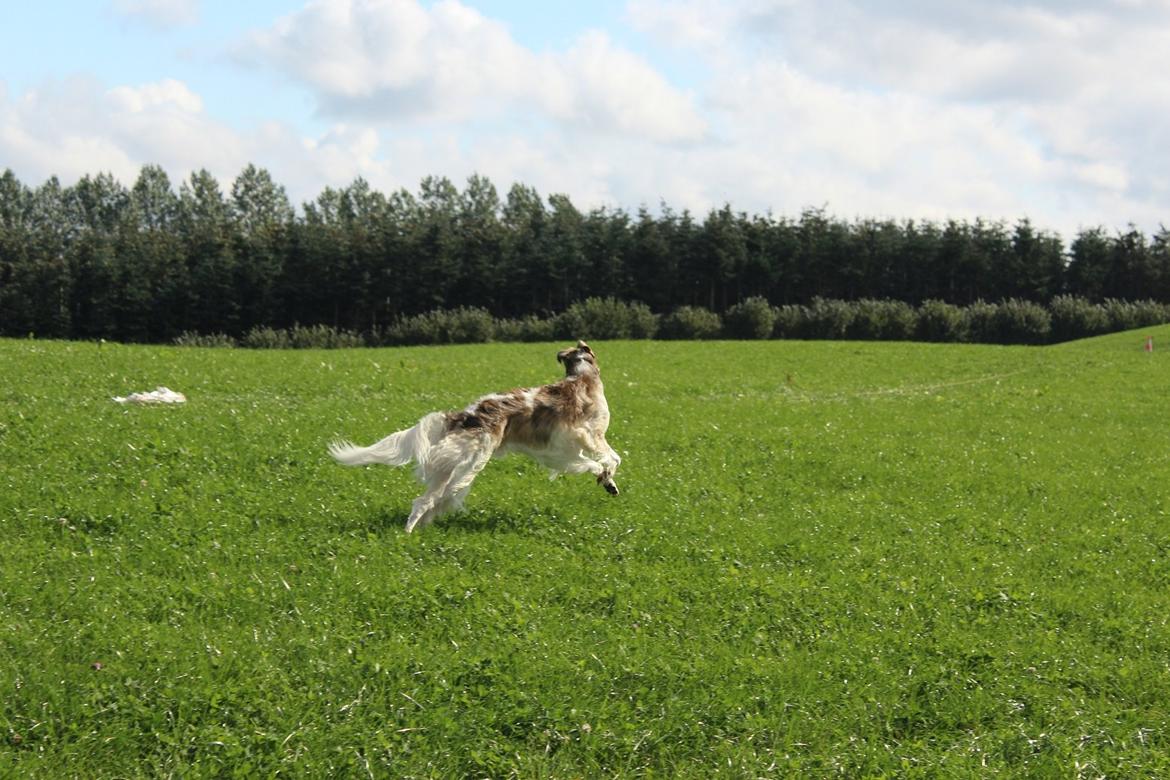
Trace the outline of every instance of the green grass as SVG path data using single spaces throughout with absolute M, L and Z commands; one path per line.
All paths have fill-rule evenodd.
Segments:
M 1166 513 L 1170 353 L 1142 353 L 1145 334 L 1170 344 L 1166 327 L 1048 348 L 785 342 L 596 344 L 613 413 L 609 439 L 624 457 L 616 499 L 583 476 L 552 481 L 525 459 L 494 461 L 479 478 L 464 511 L 410 537 L 401 528 L 417 489 L 407 469 L 343 469 L 326 458 L 324 444 L 339 434 L 366 444 L 434 409 L 459 407 L 484 392 L 555 379 L 554 344 L 345 351 L 254 352 L 0 340 L 0 777 L 345 776 L 361 777 L 1164 776 L 1170 772 L 1170 526 Z M 121 408 L 109 398 L 164 383 L 189 395 L 182 408 Z

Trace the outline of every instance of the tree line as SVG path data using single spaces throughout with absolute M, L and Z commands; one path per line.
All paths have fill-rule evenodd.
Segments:
M 807 305 L 817 299 L 899 301 L 916 307 L 930 300 L 960 306 L 1007 299 L 1047 304 L 1059 297 L 1170 302 L 1170 231 L 1083 229 L 1069 242 L 1023 218 L 1010 225 L 1001 221 L 840 219 L 814 208 L 793 217 L 744 213 L 726 205 L 699 216 L 661 204 L 657 210 L 602 207 L 582 212 L 562 193 L 543 198 L 533 187 L 515 183 L 503 196 L 484 176 L 472 175 L 461 190 L 445 177 L 427 177 L 415 192 L 380 193 L 360 178 L 344 188 L 328 188 L 298 209 L 266 170 L 249 164 L 226 189 L 207 171 L 195 172 L 176 189 L 160 166 L 145 166 L 129 188 L 108 174 L 87 176 L 68 188 L 54 178 L 30 188 L 7 169 L 0 178 L 0 334 L 161 342 L 186 334 L 244 335 L 259 328 L 327 327 L 359 333 L 376 332 L 432 310 L 476 307 L 498 318 L 550 317 L 592 297 L 642 303 L 657 315 L 696 306 L 720 315 L 755 298 L 777 307 Z

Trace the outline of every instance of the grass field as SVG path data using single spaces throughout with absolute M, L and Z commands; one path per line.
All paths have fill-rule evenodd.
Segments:
M 407 470 L 339 468 L 324 455 L 335 435 L 368 443 L 434 409 L 460 407 L 481 393 L 555 379 L 554 344 L 343 351 L 253 352 L 0 340 L 0 777 L 806 777 L 1167 776 L 1170 772 L 1170 524 L 1167 514 L 1170 353 L 1141 351 L 1145 335 L 1170 345 L 1170 327 L 1045 348 L 798 342 L 596 343 L 613 415 L 609 439 L 624 457 L 616 499 L 583 476 L 552 481 L 524 459 L 494 461 L 480 477 L 463 512 L 409 537 L 401 531 L 416 486 Z M 109 398 L 163 384 L 189 395 L 184 408 L 122 408 Z

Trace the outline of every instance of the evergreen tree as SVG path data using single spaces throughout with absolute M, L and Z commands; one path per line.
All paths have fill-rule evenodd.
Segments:
M 65 201 L 69 222 L 75 236 L 67 250 L 72 284 L 71 321 L 73 334 L 82 338 L 117 338 L 121 335 L 118 322 L 123 291 L 118 242 L 124 220 L 128 218 L 129 192 L 111 174 L 104 173 L 94 177 L 86 176 L 66 192 Z
M 485 177 L 474 175 L 468 179 L 463 191 L 459 194 L 456 220 L 457 228 L 460 277 L 449 302 L 448 306 L 477 306 L 497 313 L 500 307 L 500 291 L 508 283 L 501 273 L 504 261 L 505 230 L 500 220 L 501 201 L 494 185 Z
M 283 277 L 283 264 L 288 252 L 294 213 L 283 187 L 276 184 L 266 170 L 248 165 L 233 182 L 229 203 L 232 231 L 231 235 L 235 258 L 236 284 L 242 329 L 277 322 L 281 306 L 278 281 Z
M 1065 263 L 1063 244 L 1058 236 L 1042 231 L 1037 231 L 1028 219 L 1022 219 L 1017 224 L 1011 241 L 1015 262 L 1011 272 L 1017 282 L 1014 296 L 1025 300 L 1046 302 L 1062 292 Z
M 726 204 L 720 209 L 710 211 L 702 226 L 701 239 L 702 250 L 708 259 L 705 276 L 706 300 L 703 304 L 715 311 L 722 311 L 743 297 L 741 284 L 743 268 L 747 259 L 747 241 L 739 218 L 732 211 L 730 205 Z
M 236 254 L 233 244 L 230 210 L 217 181 L 207 170 L 196 171 L 180 188 L 177 223 L 178 237 L 187 266 L 187 294 L 179 317 L 183 329 L 203 333 L 224 333 L 235 335 L 241 334 L 241 298 L 237 287 Z
M 514 317 L 532 313 L 548 313 L 551 307 L 550 292 L 552 283 L 550 269 L 545 251 L 547 214 L 540 196 L 534 188 L 515 183 L 509 190 L 503 207 L 502 222 L 506 229 L 504 252 L 504 275 L 509 284 L 499 293 L 504 315 Z
M 1106 283 L 1112 258 L 1111 240 L 1104 229 L 1098 227 L 1081 231 L 1070 247 L 1070 259 L 1065 279 L 1068 291 L 1072 294 L 1093 301 L 1100 301 L 1105 297 Z
M 458 191 L 447 177 L 426 177 L 421 183 L 418 201 L 420 219 L 414 226 L 411 237 L 416 262 L 417 286 L 414 290 L 415 313 L 448 306 L 462 274 L 458 229 L 460 198 Z
M 1111 243 L 1111 255 L 1104 281 L 1104 297 L 1123 300 L 1141 300 L 1153 297 L 1162 286 L 1162 270 L 1157 263 L 1144 234 L 1132 225 L 1126 232 L 1118 234 Z
M 32 195 L 19 181 L 11 169 L 6 169 L 0 179 L 0 334 L 15 334 L 35 331 L 36 317 L 31 293 L 36 271 L 32 254 L 32 241 L 29 224 Z
M 554 311 L 564 310 L 569 304 L 591 297 L 590 280 L 585 259 L 583 236 L 584 218 L 566 195 L 554 194 L 547 199 L 551 210 L 546 224 L 547 230 L 544 250 L 548 260 L 548 296 L 545 307 Z
M 662 217 L 656 220 L 646 208 L 642 206 L 637 213 L 637 220 L 633 223 L 626 268 L 635 297 L 658 311 L 669 311 L 676 303 L 679 270 L 678 257 L 672 250 L 669 239 L 674 227 L 675 216 L 664 206 Z
M 582 240 L 585 263 L 586 286 L 590 296 L 645 302 L 644 293 L 632 284 L 627 268 L 632 239 L 629 215 L 625 211 L 596 208 L 587 214 L 582 225 Z
M 69 255 L 79 232 L 78 226 L 72 222 L 67 202 L 67 193 L 53 176 L 34 192 L 29 202 L 26 259 L 23 292 L 28 298 L 28 322 L 18 333 L 30 332 L 40 336 L 63 338 L 78 336 L 73 320 L 74 292 L 73 264 Z
M 119 234 L 115 246 L 116 264 L 115 285 L 118 291 L 114 306 L 118 338 L 132 341 L 171 340 L 182 331 L 181 311 L 188 292 L 187 266 L 177 231 L 179 201 L 165 172 L 157 166 L 145 166 L 130 193 L 130 199 L 124 216 L 119 225 Z

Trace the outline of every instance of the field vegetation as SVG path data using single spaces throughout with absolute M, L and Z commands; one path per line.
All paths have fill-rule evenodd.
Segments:
M 459 407 L 484 392 L 555 379 L 554 343 L 286 351 L 0 340 L 0 777 L 810 777 L 1166 776 L 1170 770 L 1170 573 L 1165 410 L 1170 384 L 1166 326 L 1054 346 L 1032 347 L 843 341 L 596 341 L 614 419 L 608 437 L 624 457 L 616 498 L 584 478 L 552 480 L 524 459 L 494 461 L 479 478 L 464 511 L 412 536 L 401 531 L 416 486 L 407 470 L 338 468 L 324 455 L 335 435 L 367 443 L 436 409 Z M 184 407 L 119 407 L 110 397 L 159 385 L 187 394 Z

